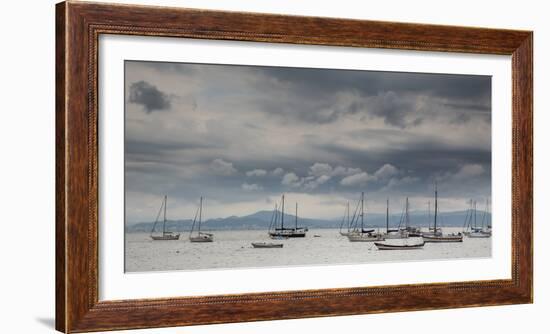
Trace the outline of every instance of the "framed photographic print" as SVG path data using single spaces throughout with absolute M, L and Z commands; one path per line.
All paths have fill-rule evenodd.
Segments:
M 67 332 L 125 329 L 525 303 L 532 303 L 532 32 L 477 28 L 105 4 L 66 1 L 57 5 L 56 147 L 57 151 L 56 270 L 56 329 Z

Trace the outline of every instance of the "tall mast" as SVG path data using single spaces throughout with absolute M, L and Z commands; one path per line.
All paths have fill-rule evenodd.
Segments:
M 347 203 L 347 229 L 349 233 L 350 230 L 350 215 L 349 204 L 349 200 Z
M 435 184 L 435 201 L 434 218 L 434 232 L 438 231 L 437 230 L 437 203 L 437 181 Z
M 283 231 L 284 227 L 284 193 L 282 196 L 282 209 L 281 224 L 281 228 Z
M 387 197 L 387 201 L 386 218 L 386 233 L 389 233 L 389 200 Z
M 363 232 L 364 222 L 364 192 L 362 192 L 361 195 L 361 233 Z
M 297 231 L 298 227 L 297 221 L 298 213 L 298 205 L 296 201 L 295 219 L 295 228 Z
M 406 197 L 406 201 L 405 216 L 405 226 L 407 230 L 409 226 L 409 202 L 408 197 Z
M 474 228 L 477 229 L 477 201 L 474 201 Z
M 428 222 L 429 226 L 427 227 L 430 227 L 429 218 L 431 217 L 429 217 L 431 213 L 431 203 L 432 202 L 428 201 Z
M 472 217 L 473 205 L 473 201 L 471 198 L 470 201 L 469 216 L 468 225 L 469 229 L 472 229 L 473 225 L 472 227 Z
M 163 235 L 165 234 L 166 220 L 166 215 L 167 199 L 167 195 L 165 195 L 164 202 L 164 209 L 163 226 Z
M 202 217 L 202 208 L 203 198 L 201 195 L 200 199 L 199 214 L 199 218 L 198 233 L 200 234 L 201 225 Z

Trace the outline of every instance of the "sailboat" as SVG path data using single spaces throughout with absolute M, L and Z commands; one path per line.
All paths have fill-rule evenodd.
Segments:
M 421 232 L 420 236 L 433 235 L 437 233 L 441 233 L 441 227 L 432 227 L 431 224 L 430 219 L 431 221 L 431 203 L 432 202 L 428 201 L 428 209 L 427 213 L 428 227 L 428 232 Z
M 409 215 L 408 211 L 409 205 L 407 197 L 404 211 L 402 215 L 399 227 L 397 230 L 390 230 L 389 225 L 389 199 L 387 199 L 386 218 L 386 233 L 384 236 L 385 240 L 380 242 L 375 242 L 375 246 L 380 250 L 399 250 L 422 249 L 425 243 L 422 238 L 409 238 L 410 235 L 408 230 L 409 224 Z M 404 221 L 405 223 L 405 227 L 400 227 Z
M 471 198 L 469 202 L 469 207 L 467 211 L 466 210 L 466 215 L 465 220 L 463 226 L 463 232 L 462 230 L 463 235 L 468 236 L 472 231 L 472 213 L 473 201 Z
M 422 249 L 426 243 L 420 238 L 413 238 L 420 240 L 415 240 L 407 238 L 408 239 L 404 239 L 398 240 L 401 242 L 394 242 L 386 240 L 382 242 L 374 242 L 375 246 L 380 250 L 403 250 Z
M 346 206 L 346 210 L 343 218 L 342 219 L 339 231 L 339 233 L 341 236 L 345 236 L 349 235 L 351 226 L 350 225 L 350 218 L 349 205 L 349 201 Z M 344 223 L 347 227 L 347 231 L 345 232 L 342 231 Z
M 484 212 L 482 220 L 481 227 L 477 228 L 477 202 L 474 201 L 473 218 L 474 216 L 474 227 L 470 233 L 467 236 L 471 238 L 490 238 L 492 233 L 484 228 L 484 224 L 487 214 L 486 210 L 485 212 Z
M 380 233 L 376 233 L 374 229 L 364 230 L 364 192 L 362 192 L 361 197 L 353 217 L 351 223 L 355 228 L 350 232 L 348 233 L 347 237 L 350 242 L 366 242 L 381 241 L 385 239 Z M 357 226 L 359 223 L 359 216 L 360 218 L 360 228 Z M 360 211 L 358 215 L 357 213 L 358 209 L 360 206 Z
M 166 231 L 166 212 L 167 200 L 167 196 L 165 195 L 154 224 L 151 231 L 150 236 L 153 240 L 178 240 L 180 236 L 180 235 L 181 234 L 168 231 Z M 162 235 L 154 235 L 154 233 L 156 226 L 159 221 L 159 218 L 162 211 L 164 211 L 163 218 L 163 226 Z
M 386 232 L 384 235 L 384 239 L 404 239 L 409 237 L 409 233 L 407 230 L 409 223 L 408 224 L 409 219 L 408 206 L 408 197 L 406 203 L 403 214 L 402 214 L 400 223 L 398 229 L 390 230 L 389 225 L 389 199 L 387 199 L 386 216 Z M 404 221 L 406 227 L 400 227 Z
M 253 242 L 251 243 L 254 249 L 255 248 L 281 248 L 283 247 L 283 243 L 266 242 Z M 278 206 L 279 205 L 275 204 L 275 208 L 268 228 L 268 234 L 271 229 L 273 225 L 277 222 L 278 214 Z
M 407 196 L 406 199 L 404 218 L 405 227 L 404 229 L 407 233 L 408 237 L 422 237 L 422 235 L 421 228 L 415 226 L 411 226 L 410 222 L 409 207 L 410 209 L 409 200 Z M 400 228 L 401 226 L 402 221 L 403 223 L 403 219 L 400 223 Z
M 459 233 L 460 234 L 444 234 L 440 228 L 438 231 L 437 222 L 438 207 L 437 188 L 437 182 L 435 185 L 435 198 L 434 221 L 434 225 L 433 232 L 423 234 L 423 238 L 424 242 L 440 243 L 447 242 L 445 243 L 452 242 L 463 242 L 463 235 Z
M 284 219 L 285 197 L 283 193 L 281 200 L 281 212 L 280 227 L 278 227 L 278 220 L 274 225 L 274 229 L 268 232 L 269 236 L 274 239 L 289 238 L 302 238 L 306 236 L 307 228 L 298 226 L 298 205 L 296 202 L 295 223 L 295 227 L 284 227 Z
M 202 219 L 203 197 L 200 197 L 200 203 L 194 218 L 193 221 L 191 232 L 190 231 L 189 238 L 190 242 L 213 242 L 215 236 L 211 233 L 206 233 L 201 231 Z M 194 236 L 193 234 L 196 224 L 198 227 L 197 232 Z M 197 215 L 198 217 L 198 222 L 197 219 Z

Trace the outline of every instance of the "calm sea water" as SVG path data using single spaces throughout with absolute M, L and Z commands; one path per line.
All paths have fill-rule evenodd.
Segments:
M 187 234 L 182 234 L 179 241 L 152 241 L 147 233 L 126 233 L 125 250 L 125 271 L 130 272 L 240 268 L 341 264 L 364 263 L 387 261 L 399 262 L 437 259 L 486 258 L 491 256 L 491 244 L 492 238 L 472 239 L 465 237 L 463 243 L 426 243 L 423 249 L 415 250 L 379 251 L 372 242 L 349 242 L 346 237 L 340 236 L 337 229 L 309 230 L 306 237 L 274 241 L 269 238 L 266 231 L 256 230 L 234 231 L 216 231 L 214 243 L 190 243 Z M 284 246 L 278 249 L 256 249 L 252 247 L 251 242 L 282 242 Z M 461 228 L 446 228 L 444 232 L 459 232 Z

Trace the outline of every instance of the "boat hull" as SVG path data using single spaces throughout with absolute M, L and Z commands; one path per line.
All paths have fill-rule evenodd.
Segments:
M 283 244 L 281 243 L 252 243 L 253 248 L 283 248 Z
M 372 235 L 351 234 L 350 234 L 348 235 L 347 236 L 349 241 L 352 242 L 367 242 L 384 241 L 384 239 L 382 236 Z
M 272 232 L 268 235 L 272 238 L 303 238 L 307 235 L 306 234 L 305 232 L 301 232 L 283 233 Z
M 180 235 L 178 234 L 174 234 L 172 235 L 155 236 L 151 236 L 151 239 L 157 241 L 177 240 L 179 240 Z
M 467 237 L 472 238 L 490 238 L 491 236 L 491 234 L 487 233 L 471 233 L 467 235 L 469 236 Z
M 198 243 L 213 242 L 214 240 L 213 235 L 209 234 L 201 234 L 201 235 L 189 237 L 190 242 Z
M 461 235 L 457 236 L 449 235 L 445 236 L 445 235 L 441 236 L 433 235 L 423 235 L 423 238 L 424 242 L 429 243 L 443 243 L 458 242 L 462 242 L 463 240 L 463 236 Z
M 420 244 L 404 245 L 393 245 L 385 243 L 375 242 L 376 247 L 380 250 L 406 250 L 423 249 L 425 242 L 419 243 Z

